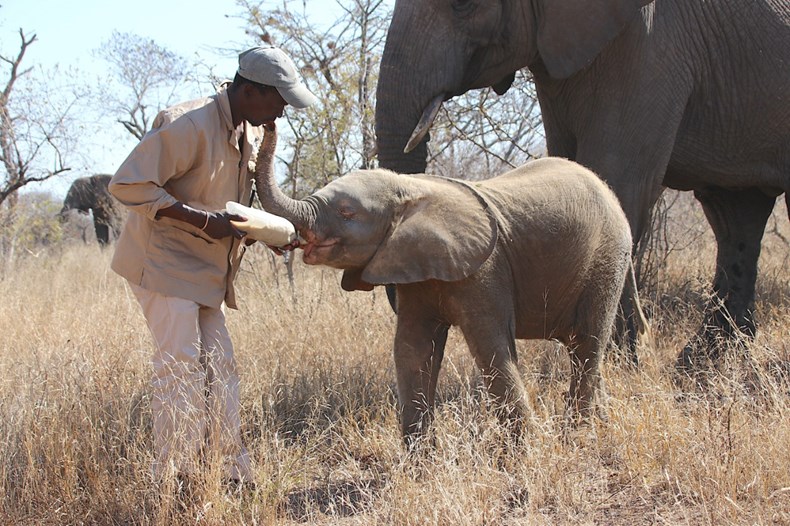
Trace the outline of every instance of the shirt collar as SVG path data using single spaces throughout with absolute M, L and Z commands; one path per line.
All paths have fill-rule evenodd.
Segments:
M 221 117 L 228 131 L 232 133 L 235 127 L 233 125 L 232 115 L 229 98 L 227 91 L 227 87 L 230 83 L 223 83 L 218 90 L 215 96 L 218 102 Z
M 240 135 L 238 129 L 242 132 L 241 136 L 245 137 L 245 141 L 249 142 L 249 134 L 250 125 L 246 120 L 242 121 L 240 127 L 234 127 L 227 88 L 231 82 L 225 81 L 220 87 L 215 95 L 219 108 L 222 121 L 226 128 L 229 143 L 235 146 L 241 151 L 242 147 L 241 142 L 238 140 Z

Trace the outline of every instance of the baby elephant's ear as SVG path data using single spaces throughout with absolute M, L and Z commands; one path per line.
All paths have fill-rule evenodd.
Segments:
M 497 239 L 497 222 L 480 195 L 466 184 L 438 177 L 421 176 L 415 178 L 426 188 L 423 194 L 406 203 L 400 217 L 395 219 L 392 229 L 362 273 L 362 278 L 366 283 L 381 284 L 413 283 L 434 279 L 445 281 L 456 281 L 466 278 L 475 273 L 493 252 Z
M 362 273 L 360 269 L 348 269 L 343 272 L 341 283 L 342 289 L 346 291 L 372 291 L 374 287 L 372 284 L 365 282 L 362 278 Z

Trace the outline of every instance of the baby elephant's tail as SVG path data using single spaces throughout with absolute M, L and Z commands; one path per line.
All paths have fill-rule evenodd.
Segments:
M 633 260 L 631 259 L 629 263 L 629 268 L 627 273 L 625 286 L 628 294 L 631 295 L 634 307 L 633 318 L 634 316 L 636 330 L 639 340 L 649 344 L 652 340 L 652 330 L 642 308 L 637 289 Z
M 628 357 L 634 366 L 638 365 L 638 348 L 650 347 L 652 343 L 652 330 L 642 308 L 638 292 L 633 261 L 633 258 L 629 258 L 629 263 L 624 286 L 621 303 L 623 310 L 623 316 L 625 324 L 626 340 L 624 344 Z

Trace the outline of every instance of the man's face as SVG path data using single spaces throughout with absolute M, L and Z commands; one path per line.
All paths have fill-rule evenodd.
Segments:
M 288 104 L 280 94 L 276 88 L 271 88 L 261 89 L 255 86 L 247 85 L 248 103 L 248 114 L 245 119 L 253 126 L 259 126 L 266 123 L 270 123 L 282 116 L 285 108 Z

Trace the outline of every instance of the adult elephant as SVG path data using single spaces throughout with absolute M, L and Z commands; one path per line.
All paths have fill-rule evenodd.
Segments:
M 723 342 L 742 334 L 754 337 L 753 309 L 757 264 L 763 231 L 777 196 L 790 190 L 790 4 L 783 0 L 565 0 L 397 0 L 383 55 L 377 94 L 376 125 L 380 165 L 399 172 L 422 172 L 425 168 L 427 131 L 442 102 L 469 90 L 491 86 L 500 95 L 508 89 L 516 71 L 527 66 L 534 76 L 542 112 L 549 154 L 575 160 L 602 176 L 620 198 L 636 241 L 648 225 L 649 211 L 665 187 L 693 191 L 704 209 L 718 244 L 713 296 L 699 334 L 678 358 L 680 366 L 705 356 L 696 349 L 706 349 L 709 357 L 717 360 Z
M 107 188 L 112 175 L 98 174 L 76 179 L 70 187 L 64 200 L 63 206 L 59 214 L 61 221 L 67 221 L 69 210 L 76 210 L 84 215 L 92 210 L 95 231 L 98 242 L 103 247 L 109 243 L 111 229 L 116 240 L 120 233 L 121 217 L 119 205 L 109 192 Z

